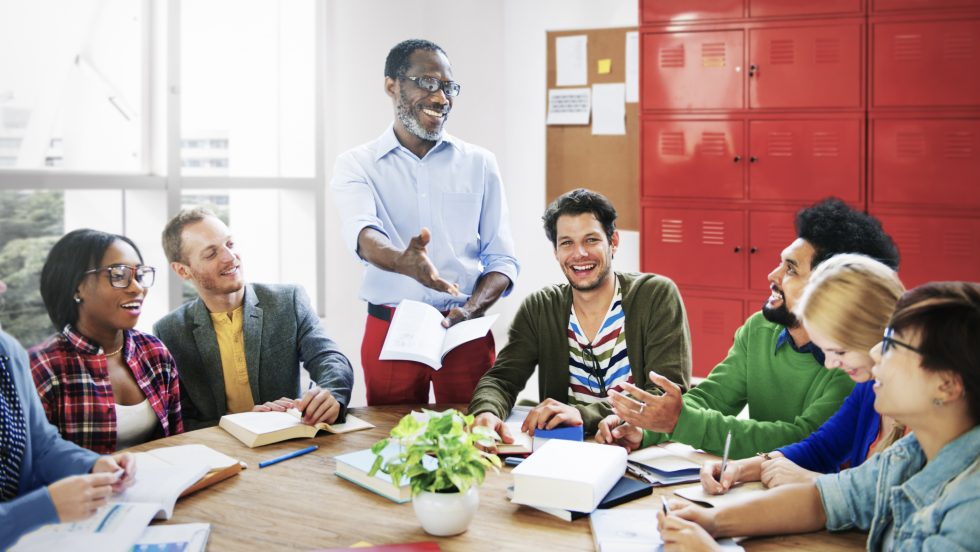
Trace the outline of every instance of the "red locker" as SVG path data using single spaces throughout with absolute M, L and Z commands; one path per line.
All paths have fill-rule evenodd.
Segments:
M 689 293 L 683 293 L 683 298 L 691 331 L 693 376 L 698 377 L 706 377 L 715 366 L 726 357 L 733 341 L 735 331 L 744 321 L 742 314 L 742 301 L 737 299 L 721 299 L 702 297 Z
M 708 20 L 741 18 L 743 14 L 743 0 L 641 0 L 641 22 L 646 23 L 671 22 L 701 20 Z
M 745 275 L 743 255 L 744 242 L 743 213 L 739 210 L 714 210 L 710 209 L 646 207 L 643 211 L 643 237 L 641 241 L 643 270 L 666 275 L 682 286 L 695 285 L 706 285 L 738 289 L 744 287 Z
M 799 27 L 776 27 L 750 30 L 747 74 L 749 82 L 749 106 L 754 109 L 777 108 L 858 108 L 862 107 L 862 23 L 855 22 L 832 25 Z
M 641 162 L 643 195 L 649 197 L 740 199 L 744 197 L 743 167 L 747 162 L 744 144 L 744 122 L 737 120 L 648 120 L 642 122 L 642 149 Z
M 750 138 L 749 159 L 749 199 L 780 200 L 817 200 L 829 196 L 835 196 L 856 204 L 862 199 L 861 188 L 863 181 L 861 167 L 863 119 L 825 119 L 797 120 L 755 120 L 749 123 Z
M 796 210 L 791 211 L 756 211 L 749 214 L 749 276 L 748 288 L 764 292 L 769 289 L 768 274 L 777 267 L 780 262 L 780 256 L 783 250 L 797 238 L 794 224 Z M 766 297 L 760 294 L 760 302 Z
M 798 16 L 825 14 L 860 15 L 863 11 L 862 0 L 822 0 L 818 1 L 808 0 L 749 0 L 749 17 Z
M 873 36 L 871 57 L 872 69 L 872 99 L 874 107 L 963 107 L 980 106 L 980 18 L 973 18 L 944 21 L 914 22 L 877 22 L 872 25 Z
M 951 280 L 980 281 L 980 224 L 980 220 L 975 217 L 962 217 L 882 214 L 877 216 L 882 222 L 884 230 L 892 236 L 898 246 L 901 258 L 899 274 L 906 287 L 910 288 L 929 281 Z
M 873 6 L 873 10 L 877 12 L 912 9 L 963 8 L 976 8 L 980 7 L 980 0 L 871 0 Z
M 980 117 L 974 116 L 954 119 L 901 119 L 875 118 L 871 120 L 872 148 L 872 203 L 879 204 L 933 205 L 960 208 L 980 208 Z
M 737 109 L 743 107 L 742 67 L 743 63 L 743 32 L 738 30 L 728 31 L 684 32 L 674 33 L 643 33 L 641 51 L 642 60 L 641 93 L 642 108 L 646 110 Z

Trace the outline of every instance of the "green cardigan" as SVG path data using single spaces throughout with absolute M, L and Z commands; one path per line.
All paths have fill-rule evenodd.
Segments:
M 808 352 L 799 353 L 787 341 L 776 351 L 777 340 L 784 327 L 766 320 L 760 312 L 750 317 L 736 332 L 733 346 L 724 360 L 714 368 L 707 378 L 683 397 L 683 406 L 676 426 L 671 434 L 644 431 L 643 447 L 669 440 L 684 443 L 717 455 L 722 455 L 727 431 L 732 430 L 730 458 L 738 459 L 773 450 L 805 438 L 836 412 L 853 387 L 853 382 L 842 370 L 826 369 Z M 750 419 L 735 418 L 747 404 Z
M 566 283 L 546 287 L 528 296 L 521 305 L 512 323 L 507 344 L 500 352 L 493 367 L 479 381 L 469 407 L 469 413 L 490 412 L 505 420 L 520 392 L 538 366 L 539 401 L 549 397 L 569 405 L 569 347 L 567 333 L 572 300 L 571 287 Z M 660 393 L 660 389 L 648 381 L 647 373 L 652 370 L 675 382 L 685 390 L 689 387 L 691 373 L 690 334 L 684 307 L 675 284 L 666 277 L 651 274 L 616 273 L 621 291 L 628 356 L 634 384 L 651 392 Z M 599 421 L 612 412 L 608 401 L 587 405 L 575 404 L 582 415 L 586 432 L 594 433 Z

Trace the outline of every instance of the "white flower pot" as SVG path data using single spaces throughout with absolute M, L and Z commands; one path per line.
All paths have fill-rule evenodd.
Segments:
M 479 495 L 476 486 L 471 486 L 466 493 L 444 493 L 422 492 L 413 498 L 413 508 L 424 530 L 428 533 L 435 536 L 448 536 L 455 535 L 465 532 L 474 516 L 479 505 Z

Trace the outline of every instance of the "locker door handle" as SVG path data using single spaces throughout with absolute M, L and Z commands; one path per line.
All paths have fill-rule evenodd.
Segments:
M 752 163 L 756 163 L 758 160 L 759 159 L 755 156 L 750 156 L 749 160 L 751 164 Z
M 750 254 L 754 254 L 759 250 L 754 246 L 750 248 Z
M 735 162 L 733 163 L 738 163 L 741 161 L 742 157 L 738 155 L 735 155 L 733 161 Z
M 758 66 L 755 64 L 750 64 L 748 73 L 748 77 L 754 77 L 756 73 L 758 70 Z
M 741 251 L 741 247 L 739 246 L 735 246 L 734 249 L 734 253 L 739 253 Z

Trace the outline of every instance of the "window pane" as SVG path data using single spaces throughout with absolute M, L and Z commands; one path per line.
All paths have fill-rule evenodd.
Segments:
M 89 171 L 135 172 L 141 170 L 142 80 L 142 3 L 129 0 L 33 0 L 29 2 L 0 2 L 0 167 L 29 169 L 56 168 Z
M 182 175 L 270 176 L 308 177 L 314 174 L 314 47 L 315 11 L 313 0 L 197 0 L 183 3 L 181 9 L 181 74 Z
M 289 190 L 192 190 L 183 192 L 182 207 L 208 206 L 229 225 L 235 239 L 236 248 L 241 257 L 246 282 L 301 284 L 314 302 L 316 294 L 314 195 L 311 191 Z M 184 286 L 184 300 L 198 296 L 192 287 Z

